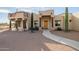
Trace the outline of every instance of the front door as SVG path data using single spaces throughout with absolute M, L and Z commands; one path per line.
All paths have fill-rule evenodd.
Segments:
M 48 29 L 48 20 L 44 20 L 44 29 Z

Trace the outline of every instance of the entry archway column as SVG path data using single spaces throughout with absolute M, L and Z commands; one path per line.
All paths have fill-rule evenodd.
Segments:
M 16 19 L 15 24 L 16 29 L 18 32 L 18 21 Z
M 12 28 L 11 19 L 9 22 L 9 30 L 13 29 Z
M 26 20 L 26 29 L 28 30 L 29 29 L 28 24 L 28 20 Z
M 39 30 L 42 31 L 41 20 L 41 16 L 39 19 Z
M 53 27 L 53 22 L 54 24 L 53 19 L 53 17 L 51 17 L 52 19 L 51 18 L 52 22 L 52 29 Z
M 22 19 L 21 22 L 21 30 L 24 30 L 23 25 L 23 20 L 25 19 Z
M 39 25 L 41 28 L 41 18 L 40 16 L 40 21 Z

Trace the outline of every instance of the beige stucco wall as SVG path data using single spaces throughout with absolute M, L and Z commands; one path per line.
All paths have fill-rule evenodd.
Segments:
M 73 30 L 78 31 L 79 31 L 79 13 L 74 13 L 73 16 L 72 26 Z
M 24 18 L 27 18 L 27 14 L 29 14 L 29 13 L 18 11 L 20 12 L 11 13 L 15 16 L 11 16 L 10 18 L 10 15 L 8 15 L 9 19 L 16 18 L 14 19 L 21 18 L 24 20 Z M 24 15 L 25 15 L 25 16 L 24 17 Z M 29 16 L 28 15 L 28 17 L 29 17 Z
M 60 15 L 56 15 L 54 19 L 54 27 L 55 29 L 59 27 L 61 27 L 63 30 L 64 28 L 63 24 L 64 26 L 64 21 L 62 16 Z M 55 21 L 57 20 L 61 20 L 60 26 L 55 26 Z
M 64 13 L 62 14 L 56 15 L 54 19 L 54 28 L 57 28 L 57 26 L 55 26 L 55 20 L 61 20 L 60 26 L 64 31 L 65 26 L 63 25 L 65 25 L 64 20 L 65 14 Z M 72 30 L 72 22 L 69 21 L 72 20 L 72 14 L 67 15 L 69 16 L 68 19 L 68 26 L 69 30 Z
M 38 28 L 39 26 L 39 21 L 40 23 L 39 18 L 39 14 L 33 13 L 33 18 L 34 22 L 32 23 L 35 23 L 36 21 Z M 35 28 L 35 25 L 34 26 Z
M 14 16 L 10 16 L 10 14 L 14 14 L 15 16 L 15 13 L 9 13 L 8 16 L 9 21 L 10 19 L 14 19 L 16 17 Z
M 24 13 L 19 13 L 18 11 L 15 15 L 15 18 L 24 18 Z
M 45 11 L 41 11 L 39 12 L 40 16 L 43 15 L 51 15 L 53 18 L 54 14 L 54 10 L 47 10 Z
M 31 26 L 31 15 L 32 14 L 28 13 L 27 22 L 28 28 L 32 27 Z

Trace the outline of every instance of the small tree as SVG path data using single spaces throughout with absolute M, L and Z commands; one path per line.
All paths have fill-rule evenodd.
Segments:
M 33 32 L 33 13 L 31 13 L 31 32 Z
M 64 18 L 65 22 L 65 30 L 67 33 L 68 29 L 68 7 L 65 7 L 65 20 Z

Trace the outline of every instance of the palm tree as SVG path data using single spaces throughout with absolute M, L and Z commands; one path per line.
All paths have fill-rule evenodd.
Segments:
M 68 29 L 68 7 L 65 7 L 65 20 L 64 18 L 65 22 L 65 30 L 67 33 Z
M 31 13 L 31 32 L 33 32 L 33 13 Z

